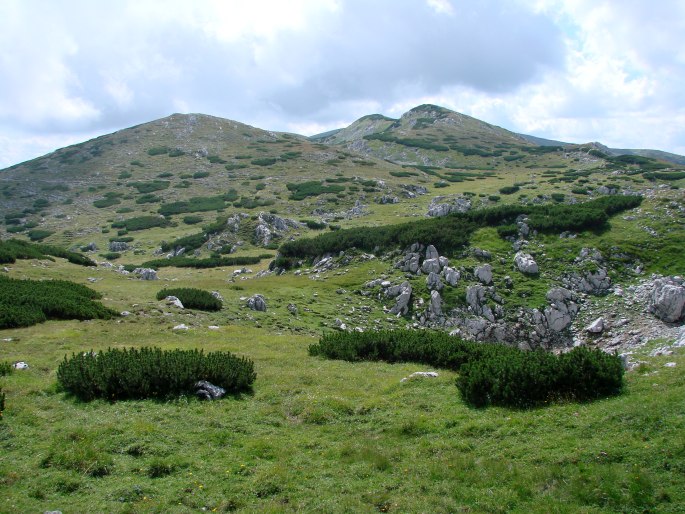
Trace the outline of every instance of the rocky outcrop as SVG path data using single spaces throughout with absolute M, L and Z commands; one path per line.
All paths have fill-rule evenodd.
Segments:
M 440 273 L 441 268 L 439 260 L 437 258 L 433 259 L 425 259 L 422 264 L 421 269 L 424 273 Z
M 425 255 L 425 259 L 439 259 L 439 253 L 436 248 L 432 245 L 428 245 L 426 249 Z
M 427 215 L 431 217 L 438 217 L 445 216 L 456 211 L 462 213 L 470 210 L 472 205 L 470 199 L 466 197 L 458 197 L 452 200 L 452 202 L 443 202 L 447 197 L 435 197 L 432 201 L 428 209 Z
M 133 270 L 133 274 L 138 276 L 142 280 L 158 280 L 157 271 L 153 269 L 149 268 L 136 268 Z
M 427 188 L 423 186 L 413 185 L 402 185 L 401 187 L 403 188 L 402 195 L 408 198 L 416 198 L 417 196 L 427 194 Z
M 434 319 L 442 316 L 442 299 L 438 291 L 435 290 L 431 291 L 431 295 L 428 313 L 429 318 Z
M 552 288 L 546 295 L 547 300 L 551 303 L 550 307 L 545 308 L 544 315 L 547 327 L 554 332 L 560 332 L 568 328 L 578 311 L 578 306 L 574 301 L 574 296 L 572 292 L 564 288 Z
M 608 292 L 611 287 L 611 280 L 605 268 L 601 267 L 594 272 L 588 271 L 583 274 L 574 273 L 568 274 L 564 276 L 564 282 L 566 286 L 574 291 L 596 295 L 600 295 Z
M 525 274 L 534 275 L 539 273 L 538 265 L 532 256 L 529 254 L 520 251 L 516 253 L 514 258 L 514 262 L 517 269 L 521 272 Z
M 376 202 L 382 205 L 389 204 L 396 204 L 400 201 L 398 197 L 393 195 L 384 195 L 378 198 L 377 197 Z
M 266 246 L 270 244 L 274 235 L 280 235 L 292 229 L 300 228 L 302 224 L 290 219 L 281 217 L 271 213 L 260 212 L 257 218 L 257 225 L 254 234 L 256 244 Z
M 267 311 L 267 305 L 264 297 L 260 294 L 256 294 L 247 299 L 247 307 L 253 310 L 263 312 Z
M 682 280 L 675 277 L 667 277 L 654 280 L 649 302 L 649 310 L 654 316 L 663 321 L 670 323 L 678 322 L 685 319 L 685 287 Z
M 207 381 L 199 381 L 194 385 L 195 389 L 195 393 L 198 398 L 202 400 L 214 400 L 222 398 L 226 393 L 226 389 L 214 385 Z
M 430 272 L 426 280 L 426 284 L 429 291 L 440 291 L 443 289 L 444 285 L 441 280 L 439 275 L 434 272 Z
M 493 276 L 492 273 L 492 268 L 490 264 L 486 264 L 475 268 L 474 274 L 478 281 L 486 285 L 491 285 Z
M 403 282 L 401 286 L 400 291 L 397 297 L 395 305 L 390 309 L 390 313 L 394 315 L 398 315 L 402 316 L 407 314 L 409 311 L 410 302 L 412 294 L 412 288 L 409 282 Z
M 108 247 L 110 252 L 121 252 L 129 250 L 129 246 L 126 242 L 120 241 L 110 241 Z
M 460 278 L 460 273 L 456 270 L 447 266 L 443 267 L 443 274 L 446 282 L 452 287 L 456 287 Z

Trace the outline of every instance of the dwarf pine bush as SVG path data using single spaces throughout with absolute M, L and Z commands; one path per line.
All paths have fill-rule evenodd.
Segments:
M 161 300 L 169 296 L 176 296 L 182 303 L 185 308 L 195 309 L 207 311 L 217 311 L 221 309 L 222 305 L 221 301 L 210 293 L 206 291 L 194 288 L 175 288 L 171 289 L 162 289 L 157 293 L 156 298 Z
M 165 351 L 155 347 L 144 347 L 139 349 L 109 349 L 102 353 L 89 352 L 73 354 L 71 358 L 65 357 L 57 371 L 57 379 L 63 390 L 84 401 L 100 398 L 112 401 L 131 399 L 164 398 L 193 393 L 195 383 L 203 379 L 223 388 L 230 394 L 249 390 L 256 378 L 253 362 L 245 358 L 235 356 L 228 352 L 212 352 L 204 354 L 202 350 L 179 350 Z
M 542 351 L 524 351 L 504 345 L 469 342 L 441 333 L 402 331 L 381 331 L 361 333 L 337 332 L 323 335 L 318 344 L 310 346 L 308 353 L 334 359 L 357 361 L 416 362 L 459 372 L 456 384 L 465 403 L 477 407 L 495 405 L 519 408 L 532 407 L 559 400 L 587 401 L 620 393 L 623 386 L 623 367 L 618 357 L 601 351 L 580 347 L 558 356 Z

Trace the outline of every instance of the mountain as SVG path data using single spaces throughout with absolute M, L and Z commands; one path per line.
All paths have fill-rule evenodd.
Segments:
M 641 155 L 614 155 L 600 144 L 549 145 L 437 106 L 423 105 L 394 120 L 375 114 L 313 140 L 201 114 L 177 114 L 68 147 L 0 172 L 0 440 L 0 490 L 7 512 L 146 512 L 505 512 L 676 512 L 685 501 L 683 434 L 685 286 L 685 167 Z M 252 389 L 205 403 L 184 388 L 182 396 L 158 394 L 156 389 L 206 378 L 215 385 L 230 386 L 249 377 Z M 130 347 L 173 351 L 168 360 L 151 349 L 149 367 L 102 357 Z M 62 390 L 65 381 L 98 393 L 76 400 Z M 149 399 L 114 395 L 130 389 L 135 375 Z M 506 399 L 496 407 L 473 408 L 472 398 L 485 402 Z M 203 354 L 210 369 L 195 377 Z M 231 361 L 257 373 L 235 373 Z M 204 398 L 217 388 L 201 383 Z M 86 364 L 106 362 L 91 374 Z M 150 379 L 171 365 L 175 371 Z

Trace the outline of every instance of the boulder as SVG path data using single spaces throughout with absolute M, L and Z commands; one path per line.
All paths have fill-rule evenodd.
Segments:
M 473 251 L 474 256 L 478 259 L 487 261 L 491 260 L 492 256 L 490 252 L 479 248 L 474 248 Z
M 426 248 L 425 259 L 437 259 L 439 258 L 439 254 L 437 250 L 434 245 L 430 245 Z
M 111 241 L 109 244 L 109 251 L 114 252 L 120 252 L 125 251 L 129 249 L 129 245 L 125 242 L 121 241 Z
M 393 195 L 384 195 L 376 199 L 376 202 L 383 205 L 386 204 L 396 204 L 400 201 L 398 197 Z
M 402 378 L 400 382 L 405 382 L 414 378 L 435 378 L 439 377 L 437 372 L 431 372 L 433 371 L 429 372 L 415 372 L 411 374 L 407 377 Z
M 439 260 L 436 258 L 429 259 L 424 259 L 421 269 L 424 273 L 440 273 L 440 269 L 441 269 Z
M 142 280 L 158 280 L 157 271 L 153 269 L 149 268 L 135 268 L 132 273 L 136 275 Z
M 267 311 L 267 305 L 263 296 L 259 294 L 255 294 L 247 300 L 247 307 L 253 310 L 263 312 Z
M 601 317 L 595 320 L 591 323 L 585 327 L 585 331 L 589 333 L 597 334 L 601 333 L 604 329 L 605 324 L 604 319 Z
M 442 316 L 442 299 L 439 292 L 435 290 L 431 291 L 431 295 L 429 309 L 429 316 L 433 318 L 436 317 Z
M 290 303 L 287 305 L 287 309 L 291 315 L 297 316 L 298 312 L 298 309 L 296 305 L 292 303 Z
M 180 309 L 184 309 L 184 307 L 181 301 L 177 297 L 173 296 L 167 296 L 165 299 L 168 305 L 173 305 L 178 308 Z
M 395 305 L 390 309 L 390 313 L 396 315 L 406 315 L 409 310 L 409 305 L 412 293 L 412 286 L 407 282 L 402 283 L 403 287 L 406 284 L 397 298 Z
M 465 197 L 458 197 L 453 199 L 451 203 L 443 203 L 442 201 L 446 199 L 446 197 L 435 197 L 429 207 L 427 215 L 433 217 L 439 217 L 447 215 L 454 212 L 459 212 L 461 213 L 466 212 L 471 209 L 471 200 Z
M 177 331 L 186 331 L 190 328 L 186 325 L 184 324 L 180 324 L 173 327 L 172 330 Z
M 438 274 L 434 272 L 430 272 L 426 280 L 427 289 L 433 291 L 438 291 L 442 290 L 444 286 Z
M 91 242 L 83 248 L 83 251 L 86 252 L 94 252 L 98 251 L 98 248 L 95 242 Z
M 517 269 L 521 272 L 525 274 L 535 274 L 539 273 L 539 269 L 537 264 L 531 255 L 520 251 L 516 253 L 514 258 L 514 262 Z
M 474 273 L 475 277 L 483 284 L 488 285 L 492 283 L 492 269 L 490 264 L 485 264 L 485 265 L 475 268 Z
M 203 380 L 195 383 L 195 393 L 198 398 L 202 400 L 214 400 L 222 398 L 226 393 L 226 389 L 214 385 L 207 381 Z
M 443 272 L 445 280 L 450 286 L 455 287 L 457 286 L 460 276 L 459 271 L 449 267 L 444 267 Z
M 652 292 L 650 298 L 649 309 L 652 314 L 659 319 L 666 322 L 673 323 L 685 319 L 685 286 L 672 278 L 654 279 Z

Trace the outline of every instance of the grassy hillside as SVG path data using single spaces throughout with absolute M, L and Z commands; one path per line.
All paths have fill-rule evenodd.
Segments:
M 663 324 L 646 311 L 643 295 L 651 274 L 684 275 L 685 172 L 679 166 L 640 156 L 615 157 L 591 145 L 562 148 L 534 146 L 505 130 L 435 106 L 419 106 L 396 121 L 374 114 L 320 142 L 202 115 L 175 115 L 64 149 L 0 172 L 0 238 L 41 241 L 39 247 L 13 242 L 0 247 L 0 274 L 13 279 L 68 280 L 92 289 L 105 307 L 123 315 L 110 319 L 46 321 L 29 327 L 0 330 L 0 395 L 6 395 L 0 427 L 0 512 L 457 512 L 680 512 L 685 501 L 685 421 L 682 414 L 684 349 L 653 350 L 673 344 L 683 324 Z M 433 370 L 421 364 L 335 361 L 309 356 L 308 347 L 332 330 L 436 329 L 420 319 L 432 297 L 425 277 L 395 267 L 416 235 L 452 233 L 457 243 L 437 249 L 460 274 L 459 283 L 442 289 L 443 310 L 456 322 L 469 314 L 468 289 L 480 285 L 475 269 L 488 263 L 493 278 L 485 305 L 504 310 L 500 321 L 516 325 L 520 312 L 548 307 L 548 290 L 565 285 L 565 276 L 606 269 L 613 287 L 599 295 L 578 293 L 574 299 L 580 310 L 570 329 L 590 346 L 630 352 L 636 367 L 627 373 L 624 394 L 590 403 L 557 402 L 539 409 L 469 408 L 459 396 L 456 372 L 437 368 L 438 377 L 400 381 L 414 372 Z M 57 370 L 65 356 L 133 346 L 228 352 L 252 360 L 257 377 L 250 392 L 207 403 L 188 396 L 168 400 L 78 401 L 58 389 Z M 284 273 L 268 269 L 279 251 L 308 247 L 316 241 L 360 241 L 357 248 L 338 248 L 321 263 L 319 251 L 292 253 L 302 264 Z M 214 293 L 216 310 L 179 309 L 161 291 L 188 288 Z M 453 228 L 446 218 L 427 218 L 431 205 L 469 201 L 469 226 Z M 640 196 L 641 203 L 587 217 L 598 222 L 567 227 L 578 213 L 622 195 Z M 399 317 L 388 312 L 396 300 L 385 295 L 383 283 L 406 283 L 413 289 L 409 313 Z M 477 209 L 526 214 L 531 232 L 522 244 L 515 214 L 490 223 Z M 541 272 L 525 276 L 512 265 L 519 247 L 534 256 Z M 602 334 L 588 337 L 583 328 L 601 314 L 613 325 Z M 144 264 L 157 268 L 158 280 L 142 280 L 131 270 Z M 264 297 L 266 312 L 248 309 L 248 300 L 258 294 Z M 16 361 L 28 362 L 29 368 L 6 373 Z M 182 247 L 184 255 L 166 259 Z M 445 332 L 464 326 L 440 326 Z

